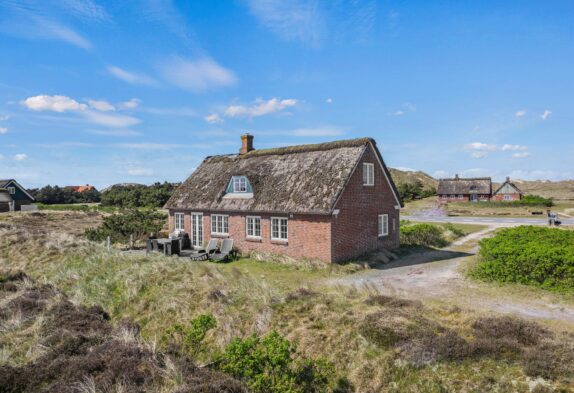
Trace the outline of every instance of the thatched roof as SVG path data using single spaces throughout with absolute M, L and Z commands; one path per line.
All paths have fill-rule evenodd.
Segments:
M 470 194 L 486 194 L 491 195 L 492 191 L 492 185 L 491 178 L 487 177 L 481 178 L 460 178 L 456 177 L 452 179 L 440 179 L 437 192 L 440 195 Z
M 6 179 L 4 180 L 0 180 L 0 188 L 6 188 L 4 187 L 14 179 Z
M 495 191 L 493 195 L 502 194 L 523 194 L 523 192 L 514 184 L 516 183 L 511 182 L 509 178 L 507 178 L 505 182 Z
M 220 211 L 244 211 L 278 213 L 330 214 L 349 177 L 368 145 L 372 144 L 378 154 L 374 140 L 367 138 L 362 138 L 318 144 L 312 144 L 270 149 L 253 150 L 243 155 L 224 155 L 207 157 L 195 171 L 174 193 L 164 207 L 170 209 L 182 209 Z M 253 189 L 253 198 L 224 198 L 227 186 L 231 178 L 240 175 L 246 176 Z

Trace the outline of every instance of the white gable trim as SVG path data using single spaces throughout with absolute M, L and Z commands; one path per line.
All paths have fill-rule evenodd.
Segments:
M 396 203 L 395 207 L 397 210 L 401 208 L 401 205 L 400 200 L 395 192 L 395 190 L 392 183 L 387 174 L 387 172 L 384 165 L 382 161 L 381 162 L 380 154 L 377 154 L 377 152 L 375 146 L 371 143 L 373 142 L 369 142 L 369 146 L 370 146 L 380 165 L 380 167 L 384 175 L 388 185 L 395 198 Z
M 35 198 L 28 193 L 26 189 L 19 184 L 16 180 L 12 179 L 7 183 L 5 184 L 4 188 L 6 188 L 12 184 L 15 185 L 22 191 L 33 201 L 35 201 Z

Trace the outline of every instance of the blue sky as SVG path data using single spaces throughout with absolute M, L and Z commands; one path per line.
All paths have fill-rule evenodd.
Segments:
M 208 155 L 237 152 L 243 131 L 252 133 L 259 148 L 368 136 L 375 138 L 389 166 L 422 170 L 435 176 L 464 175 L 558 180 L 574 177 L 574 110 L 574 3 L 570 1 L 440 1 L 300 0 L 134 1 L 108 2 L 92 0 L 28 1 L 0 0 L 0 178 L 18 178 L 25 186 L 92 184 L 101 187 L 120 182 L 182 181 Z

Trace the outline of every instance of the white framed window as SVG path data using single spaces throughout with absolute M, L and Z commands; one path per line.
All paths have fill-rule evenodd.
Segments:
M 454 195 L 449 195 L 449 199 L 455 199 L 456 196 Z
M 245 176 L 234 176 L 232 180 L 233 188 L 233 192 L 236 193 L 243 193 L 247 192 L 247 180 Z
M 211 214 L 211 233 L 217 235 L 228 235 L 228 215 L 215 214 Z
M 184 231 L 184 213 L 174 213 L 174 227 L 175 231 Z
M 247 216 L 246 219 L 246 234 L 248 238 L 261 238 L 261 218 L 256 216 Z
M 284 241 L 288 240 L 288 219 L 281 217 L 271 217 L 271 240 L 279 240 Z
M 14 195 L 15 193 L 15 187 L 7 187 L 7 191 L 8 189 L 9 194 Z
M 464 199 L 464 197 L 461 193 L 460 195 L 459 193 L 458 198 L 460 200 Z
M 448 195 L 443 194 L 441 197 L 443 199 L 448 199 Z
M 378 235 L 379 237 L 384 236 L 388 236 L 388 214 L 383 214 L 378 216 Z
M 363 163 L 363 185 L 366 186 L 373 186 L 374 184 L 374 164 L 372 163 Z
M 512 199 L 511 195 L 505 194 L 504 196 L 504 200 L 507 201 L 513 200 Z

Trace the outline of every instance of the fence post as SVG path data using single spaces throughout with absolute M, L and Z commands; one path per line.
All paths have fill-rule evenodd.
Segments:
M 134 245 L 133 234 L 130 234 L 130 249 L 133 249 L 134 247 Z
M 110 249 L 110 236 L 107 236 L 106 243 L 106 247 L 109 252 Z

